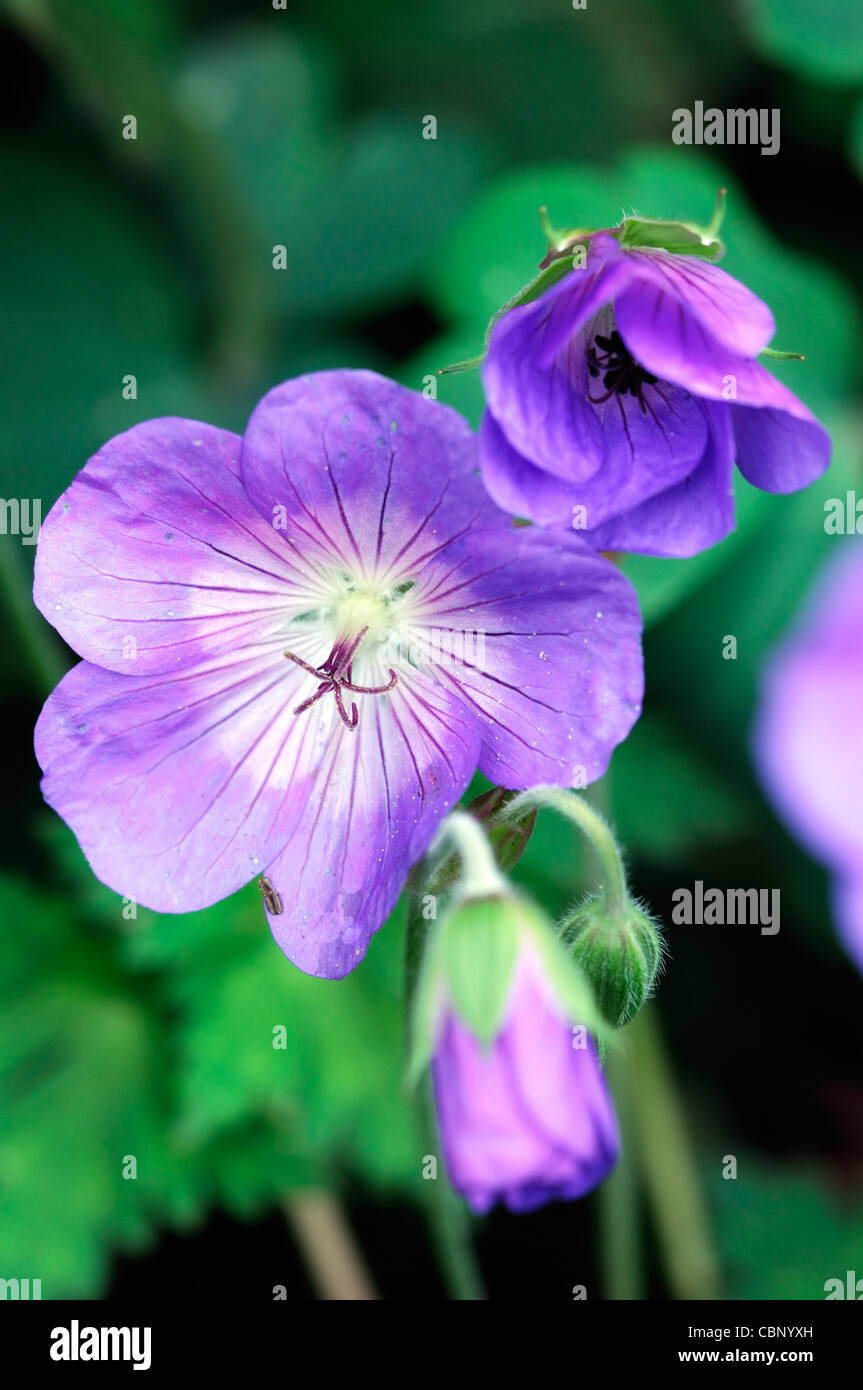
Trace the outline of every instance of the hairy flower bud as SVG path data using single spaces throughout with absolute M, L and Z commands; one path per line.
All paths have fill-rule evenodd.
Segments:
M 598 1004 L 607 1022 L 616 1028 L 622 1027 L 634 1017 L 651 993 L 662 962 L 663 942 L 656 924 L 647 912 L 629 899 L 621 918 L 609 917 L 602 898 L 590 897 L 575 908 L 560 922 L 560 937 L 592 987 Z

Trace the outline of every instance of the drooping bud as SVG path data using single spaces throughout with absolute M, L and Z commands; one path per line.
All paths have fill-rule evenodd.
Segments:
M 614 1028 L 621 1028 L 635 1016 L 651 993 L 662 962 L 663 942 L 657 925 L 648 913 L 628 898 L 620 915 L 609 915 L 603 895 L 590 896 L 563 918 L 558 929 L 563 943 L 591 985 L 598 1004 L 607 1022 Z
M 620 1137 L 593 1038 L 608 1033 L 586 981 L 558 940 L 550 920 L 528 899 L 512 891 L 497 867 L 484 831 L 474 818 L 458 812 L 445 824 L 463 862 L 451 905 L 430 935 L 414 1000 L 411 1072 L 414 1080 L 430 1062 L 444 1155 L 452 1182 L 476 1211 L 485 1211 L 499 1198 L 513 1210 L 527 1210 L 553 1198 L 576 1198 L 604 1179 L 617 1159 Z

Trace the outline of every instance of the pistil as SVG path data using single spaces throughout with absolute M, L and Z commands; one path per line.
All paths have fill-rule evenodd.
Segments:
M 397 674 L 390 668 L 388 683 L 377 686 L 365 686 L 354 683 L 352 679 L 352 667 L 355 656 L 369 628 L 365 625 L 355 637 L 346 636 L 336 641 L 325 661 L 319 667 L 314 667 L 291 651 L 285 651 L 283 655 L 320 682 L 316 691 L 292 711 L 296 715 L 303 713 L 329 692 L 333 693 L 340 718 L 346 727 L 351 730 L 356 729 L 358 722 L 358 710 L 355 702 L 351 702 L 351 716 L 347 714 L 342 691 L 360 694 L 383 694 L 391 690 L 397 682 Z

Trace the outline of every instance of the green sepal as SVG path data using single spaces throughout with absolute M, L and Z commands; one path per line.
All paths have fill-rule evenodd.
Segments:
M 694 255 L 711 260 L 718 260 L 726 250 L 718 234 L 724 215 L 726 191 L 720 188 L 710 222 L 703 226 L 694 222 L 654 219 L 635 216 L 624 219 L 616 230 L 620 245 L 625 249 L 657 248 L 666 250 L 672 253 Z
M 455 908 L 442 928 L 441 965 L 444 985 L 452 1007 L 481 1044 L 489 1046 L 497 1035 L 506 1010 L 514 968 L 518 953 L 523 905 L 518 899 L 501 897 L 469 900 Z
M 573 268 L 575 249 L 571 248 L 569 252 L 542 266 L 537 275 L 515 295 L 495 312 L 487 327 L 482 351 L 474 357 L 438 369 L 438 375 L 452 374 L 480 367 L 484 360 L 492 332 L 497 323 L 504 314 L 515 308 L 535 300 Z
M 497 825 L 489 823 L 519 793 L 497 786 L 479 795 L 467 805 L 467 810 L 485 825 L 488 837 L 498 865 L 503 873 L 509 873 L 519 861 L 527 847 L 535 826 L 538 808 L 533 807 L 516 820 Z
M 432 1057 L 441 1007 L 453 1009 L 483 1046 L 490 1047 L 504 1023 L 519 953 L 532 948 L 562 1013 L 594 1035 L 602 1055 L 613 1034 L 601 1012 L 587 978 L 560 943 L 549 918 L 529 900 L 515 895 L 466 900 L 452 906 L 429 939 L 413 1003 L 407 1084 L 414 1086 Z
M 431 1058 L 435 1046 L 438 1012 L 444 998 L 441 969 L 442 939 L 440 931 L 435 926 L 427 937 L 416 983 L 409 1005 L 409 1028 L 406 1075 L 405 1080 L 407 1088 L 412 1089 L 418 1084 Z
M 413 1001 L 407 1077 L 408 1086 L 415 1085 L 433 1055 L 440 1008 L 453 1008 L 482 1044 L 489 1046 L 499 1031 L 508 999 L 512 975 L 518 951 L 522 906 L 519 899 L 499 896 L 464 900 L 451 906 L 435 929 L 430 932 Z
M 584 1025 L 595 1038 L 603 1053 L 613 1034 L 599 1006 L 589 978 L 563 946 L 550 920 L 530 903 L 530 917 L 523 920 L 523 926 L 538 954 L 547 978 L 564 1012 L 574 1024 Z
M 613 1028 L 620 1029 L 635 1016 L 651 994 L 662 963 L 664 945 L 657 925 L 649 914 L 635 902 L 628 901 L 624 915 L 619 919 L 608 916 L 602 897 L 591 896 L 574 908 L 560 923 L 558 929 L 562 944 L 589 981 L 604 1017 Z

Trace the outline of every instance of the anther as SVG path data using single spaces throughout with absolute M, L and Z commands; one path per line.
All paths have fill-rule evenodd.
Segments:
M 393 689 L 397 682 L 397 674 L 390 668 L 388 683 L 377 686 L 365 686 L 354 684 L 351 678 L 353 662 L 360 645 L 368 631 L 367 625 L 354 638 L 343 638 L 335 643 L 325 661 L 319 667 L 314 667 L 291 651 L 285 651 L 283 655 L 320 682 L 317 691 L 292 710 L 295 716 L 303 713 L 329 692 L 333 693 L 338 713 L 346 729 L 355 730 L 358 724 L 358 710 L 355 702 L 351 702 L 351 713 L 348 717 L 342 691 L 360 694 L 384 694 Z

